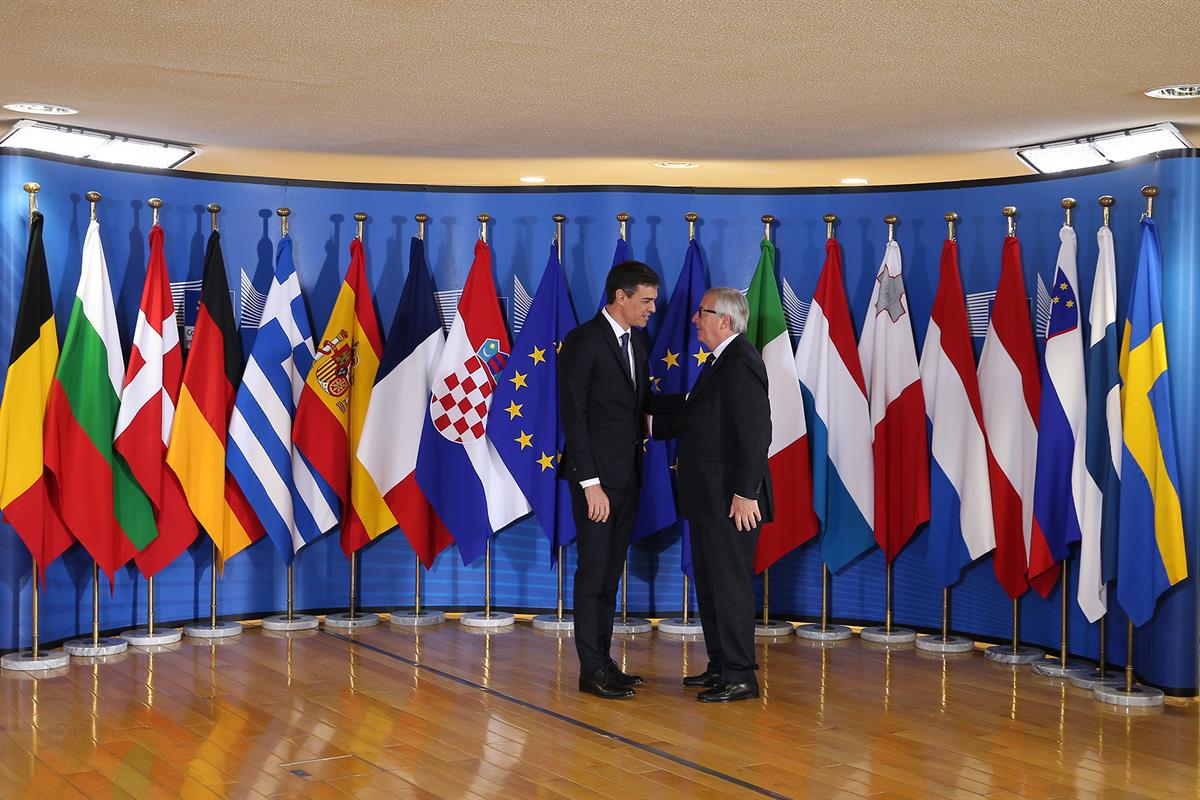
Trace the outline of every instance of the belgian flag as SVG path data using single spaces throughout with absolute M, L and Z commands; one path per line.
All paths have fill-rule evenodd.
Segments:
M 24 281 L 13 338 L 9 366 L 0 403 L 0 507 L 7 521 L 22 538 L 43 575 L 47 567 L 70 546 L 73 540 L 49 499 L 44 463 L 43 424 L 59 355 L 58 341 L 43 241 L 43 216 L 34 211 L 31 222 Z
M 228 427 L 243 366 L 240 340 L 233 312 L 218 231 L 213 230 L 207 243 L 201 299 L 190 349 L 185 366 L 167 454 L 167 462 L 178 478 L 193 514 L 216 545 L 223 562 L 261 537 L 265 532 L 237 484 L 226 470 L 226 448 Z

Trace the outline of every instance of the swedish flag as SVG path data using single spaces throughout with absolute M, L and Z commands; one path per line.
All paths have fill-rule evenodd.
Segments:
M 1140 254 L 1121 345 L 1119 370 L 1123 383 L 1121 391 L 1124 433 L 1120 498 L 1117 581 L 1118 600 L 1134 625 L 1140 626 L 1152 618 L 1159 595 L 1188 576 L 1179 493 L 1180 481 L 1177 462 L 1164 329 L 1161 313 L 1161 258 L 1155 224 L 1151 217 L 1143 217 Z

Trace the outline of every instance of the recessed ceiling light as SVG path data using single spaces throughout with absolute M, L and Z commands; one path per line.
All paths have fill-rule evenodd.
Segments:
M 1110 132 L 1076 139 L 1049 142 L 1015 149 L 1016 155 L 1039 173 L 1050 173 L 1105 165 L 1159 152 L 1192 147 L 1191 143 L 1170 123 L 1159 123 L 1155 125 Z
M 16 102 L 2 105 L 4 109 L 18 113 L 26 114 L 45 115 L 73 115 L 79 113 L 77 109 L 65 106 L 54 104 L 31 102 Z
M 841 184 L 846 185 L 866 185 L 869 183 L 868 179 L 860 177 L 849 177 L 841 179 Z
M 702 165 L 698 162 L 684 161 L 660 161 L 654 162 L 653 166 L 666 169 L 691 169 L 698 168 Z
M 1146 91 L 1145 95 L 1152 98 L 1161 99 L 1191 99 L 1200 98 L 1200 84 L 1191 83 L 1193 84 L 1182 84 L 1170 85 L 1156 88 Z
M 15 123 L 9 133 L 0 140 L 0 147 L 31 150 L 84 159 L 149 168 L 170 169 L 178 166 L 195 155 L 200 149 L 185 144 L 117 135 L 99 131 L 62 125 L 48 122 L 23 119 Z
M 520 182 L 531 184 L 538 184 L 545 183 L 547 179 L 543 176 L 535 176 L 532 175 L 528 176 L 523 176 L 519 178 Z

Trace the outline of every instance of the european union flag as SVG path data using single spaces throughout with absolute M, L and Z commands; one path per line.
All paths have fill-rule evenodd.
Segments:
M 577 324 L 556 246 L 552 244 L 546 269 L 537 289 L 530 309 L 493 397 L 487 435 L 514 479 L 521 489 L 551 544 L 551 562 L 556 564 L 558 547 L 569 545 L 576 537 L 567 482 L 556 480 L 563 439 L 558 408 L 557 381 L 557 350 L 566 335 Z
M 699 245 L 694 240 L 689 243 L 682 269 L 666 307 L 666 311 L 650 357 L 650 373 L 653 390 L 660 393 L 685 393 L 691 390 L 709 354 L 699 341 L 691 319 L 708 287 Z M 638 527 L 643 520 L 643 508 L 656 500 L 671 498 L 673 507 L 676 452 L 676 442 L 652 441 L 646 444 L 640 507 L 633 534 L 635 540 L 660 530 L 667 525 L 649 528 Z M 679 518 L 683 540 L 681 568 L 688 576 L 693 576 L 690 538 L 687 524 L 676 512 L 668 524 Z

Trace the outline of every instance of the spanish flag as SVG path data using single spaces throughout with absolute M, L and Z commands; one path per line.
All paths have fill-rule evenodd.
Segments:
M 231 303 L 218 232 L 214 230 L 209 237 L 205 259 L 202 293 L 190 350 L 184 369 L 181 388 L 167 452 L 167 462 L 178 478 L 193 514 L 217 547 L 221 560 L 225 561 L 261 537 L 264 531 L 241 491 L 226 470 L 226 446 L 228 425 L 242 368 L 242 351 Z
M 293 430 L 293 440 L 302 454 L 334 491 L 341 502 L 341 540 L 347 556 L 371 540 L 367 530 L 387 530 L 398 524 L 376 486 L 356 455 L 383 347 L 382 338 L 366 275 L 363 245 L 357 237 L 350 245 L 351 261 L 330 319 L 316 349 L 316 356 L 299 400 Z
M 10 359 L 0 407 L 0 507 L 6 520 L 22 538 L 44 578 L 46 568 L 71 545 L 73 540 L 49 500 L 44 464 L 43 423 L 59 354 L 58 341 L 43 241 L 43 216 L 35 211 L 32 216 L 24 280 L 13 337 Z

